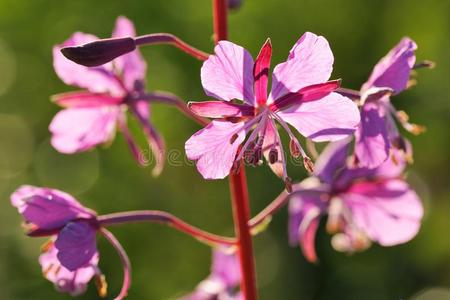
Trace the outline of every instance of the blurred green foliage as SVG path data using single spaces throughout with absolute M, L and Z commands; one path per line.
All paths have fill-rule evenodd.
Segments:
M 262 299 L 450 299 L 450 239 L 446 230 L 450 227 L 450 136 L 448 132 L 450 116 L 449 82 L 450 54 L 450 2 L 446 0 L 361 1 L 357 0 L 247 0 L 239 11 L 230 14 L 230 38 L 256 54 L 266 38 L 271 37 L 274 48 L 274 63 L 283 61 L 293 44 L 305 30 L 323 35 L 329 40 L 335 55 L 334 78 L 343 78 L 343 86 L 357 89 L 367 78 L 374 64 L 405 34 L 418 42 L 417 58 L 437 61 L 435 70 L 420 70 L 418 76 L 419 85 L 394 98 L 395 105 L 409 113 L 413 121 L 428 126 L 427 134 L 412 138 L 415 152 L 415 164 L 409 171 L 409 179 L 424 201 L 426 213 L 420 233 L 411 243 L 386 249 L 375 245 L 366 252 L 348 256 L 336 252 L 331 248 L 328 235 L 321 229 L 316 242 L 321 263 L 314 265 L 306 263 L 298 248 L 290 248 L 287 243 L 285 210 L 279 213 L 265 233 L 255 238 L 259 291 Z M 227 180 L 204 182 L 194 167 L 185 164 L 168 166 L 159 178 L 152 178 L 149 169 L 138 168 L 120 134 L 111 147 L 71 156 L 58 154 L 49 145 L 48 123 L 59 108 L 49 102 L 49 95 L 72 90 L 58 79 L 53 70 L 51 52 L 52 46 L 65 40 L 75 31 L 89 32 L 108 38 L 117 15 L 124 15 L 134 20 L 139 34 L 168 31 L 209 52 L 212 48 L 211 4 L 209 0 L 99 0 L 95 1 L 79 0 L 0 0 L 0 227 L 0 300 L 67 299 L 71 297 L 55 292 L 51 284 L 42 278 L 37 260 L 41 240 L 24 237 L 20 227 L 20 218 L 9 202 L 9 194 L 21 184 L 45 185 L 66 190 L 100 213 L 139 209 L 162 209 L 173 213 L 196 225 L 221 234 L 233 234 Z M 190 238 L 159 225 L 141 224 L 112 229 L 131 256 L 134 269 L 130 299 L 173 299 L 192 288 L 209 273 L 209 249 Z M 188 100 L 206 99 L 201 87 L 199 72 L 201 63 L 168 46 L 156 46 L 142 49 L 149 66 L 147 80 L 149 89 L 169 90 Z M 153 121 L 164 136 L 169 149 L 178 149 L 182 153 L 185 140 L 199 127 L 173 108 L 154 105 L 152 109 Z M 281 191 L 283 185 L 265 166 L 248 171 L 253 214 L 259 211 Z M 120 287 L 122 275 L 119 260 L 109 245 L 100 239 L 101 266 L 109 282 L 111 297 Z M 305 177 L 305 172 L 298 167 L 290 171 L 295 180 Z M 98 299 L 92 285 L 83 299 Z M 423 289 L 442 287 L 415 297 Z M 135 123 L 132 131 L 144 141 Z

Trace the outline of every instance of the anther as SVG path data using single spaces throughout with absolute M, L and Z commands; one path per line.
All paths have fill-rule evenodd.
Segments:
M 300 154 L 300 150 L 296 142 L 292 139 L 291 138 L 289 145 L 290 150 L 291 154 L 294 158 L 298 158 L 299 157 L 301 153 Z
M 304 158 L 303 156 L 303 163 L 305 168 L 309 173 L 313 173 L 314 171 L 314 165 L 312 161 L 309 157 L 305 156 Z
M 99 296 L 103 298 L 107 296 L 107 287 L 108 287 L 105 276 L 103 274 L 99 274 L 95 276 L 95 282 Z
M 277 162 L 278 160 L 278 152 L 276 148 L 272 148 L 271 150 L 270 148 L 269 155 L 269 160 L 270 164 L 273 164 Z

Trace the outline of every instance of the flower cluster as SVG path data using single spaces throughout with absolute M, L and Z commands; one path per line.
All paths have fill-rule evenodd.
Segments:
M 332 235 L 332 245 L 336 250 L 351 253 L 367 249 L 372 241 L 386 247 L 407 242 L 418 233 L 423 213 L 422 201 L 405 180 L 404 170 L 412 158 L 412 144 L 401 135 L 396 122 L 414 134 L 422 132 L 424 127 L 408 122 L 407 114 L 394 108 L 390 98 L 411 86 L 410 72 L 417 66 L 415 56 L 416 42 L 404 37 L 375 67 L 367 82 L 357 91 L 341 88 L 341 80 L 331 80 L 334 58 L 328 42 L 324 37 L 308 32 L 302 35 L 290 51 L 287 60 L 275 66 L 268 84 L 273 44 L 267 39 L 255 60 L 246 49 L 227 40 L 218 41 L 211 55 L 194 48 L 173 35 L 164 33 L 136 36 L 133 24 L 124 17 L 119 17 L 111 39 L 99 40 L 95 36 L 78 32 L 53 50 L 54 66 L 57 75 L 67 84 L 84 90 L 54 95 L 54 102 L 63 107 L 50 123 L 51 143 L 60 152 L 69 154 L 88 150 L 113 140 L 116 129 L 122 132 L 135 158 L 143 166 L 142 152 L 127 128 L 127 111 L 138 120 L 157 161 L 153 172 L 156 176 L 163 170 L 164 142 L 150 121 L 149 104 L 153 101 L 174 105 L 190 117 L 205 126 L 185 142 L 186 157 L 196 162 L 197 169 L 204 179 L 221 179 L 230 175 L 237 236 L 231 238 L 213 234 L 193 226 L 166 212 L 156 211 L 133 211 L 99 216 L 66 193 L 54 189 L 23 186 L 12 194 L 11 201 L 24 219 L 27 234 L 32 237 L 48 237 L 39 259 L 44 276 L 54 284 L 58 290 L 75 296 L 85 292 L 90 281 L 95 278 L 100 296 L 106 296 L 106 280 L 99 267 L 100 256 L 96 245 L 97 235 L 106 238 L 117 251 L 124 268 L 123 286 L 116 299 L 124 299 L 131 283 L 130 262 L 122 246 L 105 227 L 139 221 L 164 223 L 214 247 L 211 274 L 190 294 L 183 296 L 182 300 L 234 299 L 255 300 L 252 249 L 250 234 L 259 234 L 278 208 L 289 202 L 289 238 L 293 245 L 299 244 L 307 260 L 314 262 L 318 260 L 314 242 L 321 218 L 327 214 L 326 228 Z M 183 103 L 176 95 L 165 92 L 147 92 L 145 88 L 146 64 L 137 47 L 155 44 L 170 44 L 203 61 L 201 81 L 209 101 Z M 248 198 L 243 165 L 258 166 L 264 161 L 284 183 L 285 191 L 254 218 L 249 220 Z M 289 153 L 295 158 L 301 158 L 310 176 L 297 184 L 287 175 L 287 155 L 279 129 L 289 136 Z M 309 147 L 309 156 L 302 146 L 298 134 L 306 138 L 307 143 L 329 142 L 315 162 L 316 156 Z M 217 18 L 223 17 L 224 1 L 214 1 Z M 230 1 L 230 6 L 238 6 L 241 1 Z M 219 31 L 225 29 L 223 20 Z

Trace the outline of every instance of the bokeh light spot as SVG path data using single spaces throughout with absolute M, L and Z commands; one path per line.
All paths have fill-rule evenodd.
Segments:
M 31 160 L 33 153 L 33 135 L 29 127 L 21 117 L 14 115 L 0 114 L 0 178 L 10 178 L 16 175 L 25 169 Z

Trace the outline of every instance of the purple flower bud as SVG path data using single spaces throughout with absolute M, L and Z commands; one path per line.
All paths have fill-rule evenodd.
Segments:
M 132 51 L 136 49 L 134 38 L 126 37 L 124 38 L 115 38 L 99 40 L 79 46 L 62 48 L 61 51 L 64 56 L 70 60 L 74 61 L 75 63 L 90 67 L 102 65 L 116 58 Z

